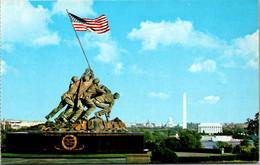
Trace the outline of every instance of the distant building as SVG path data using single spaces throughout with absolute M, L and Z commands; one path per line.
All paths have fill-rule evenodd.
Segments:
M 11 128 L 16 129 L 20 128 L 21 126 L 22 120 L 18 120 L 8 119 L 5 121 L 7 124 L 10 124 Z
M 183 98 L 183 129 L 187 129 L 187 102 L 186 99 L 187 101 L 186 94 L 186 93 L 184 93 Z
M 148 120 L 145 126 L 146 127 L 150 128 L 154 128 L 154 124 L 153 124 Z
M 137 122 L 136 127 L 143 128 L 145 127 L 145 124 L 143 123 L 138 123 Z
M 8 124 L 10 124 L 11 128 L 14 129 L 18 129 L 22 127 L 28 127 L 36 125 L 46 123 L 42 121 L 31 121 L 33 122 L 20 120 L 7 119 L 5 122 Z
M 222 125 L 219 123 L 201 123 L 198 127 L 198 133 L 206 133 L 211 134 L 218 133 L 222 133 L 223 131 Z
M 164 124 L 158 123 L 154 123 L 154 127 L 159 128 L 161 128 L 163 125 Z
M 165 127 L 171 128 L 176 126 L 178 124 L 173 124 L 172 118 L 170 116 L 166 124 L 165 123 Z
M 135 122 L 130 122 L 132 123 L 125 123 L 126 127 L 130 128 L 134 128 L 137 127 Z

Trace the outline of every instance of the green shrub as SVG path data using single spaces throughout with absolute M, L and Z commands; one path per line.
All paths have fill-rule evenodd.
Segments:
M 181 147 L 184 148 L 202 148 L 202 144 L 200 140 L 201 140 L 201 135 L 195 131 L 189 130 L 182 130 L 180 133 L 180 137 Z
M 167 138 L 164 142 L 164 145 L 169 148 L 181 148 L 181 144 L 180 140 L 175 137 L 171 137 Z
M 232 144 L 228 144 L 227 142 L 218 141 L 216 144 L 216 147 L 214 144 L 213 148 L 215 149 L 219 149 L 224 148 L 224 152 L 229 153 L 231 153 L 233 151 L 233 147 Z
M 151 160 L 154 161 L 158 161 L 162 163 L 176 163 L 178 159 L 178 158 L 177 154 L 173 151 L 167 148 L 163 145 L 156 145 L 156 147 L 152 152 L 152 156 Z

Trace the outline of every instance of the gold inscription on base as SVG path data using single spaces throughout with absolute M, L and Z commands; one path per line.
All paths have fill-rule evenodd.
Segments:
M 65 135 L 62 139 L 62 145 L 64 148 L 64 149 L 68 150 L 72 150 L 76 147 L 77 143 L 77 138 L 73 135 Z

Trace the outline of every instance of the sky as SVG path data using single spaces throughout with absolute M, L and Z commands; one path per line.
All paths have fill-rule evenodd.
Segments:
M 1 0 L 1 118 L 18 120 L 39 121 L 46 121 L 45 117 L 53 108 L 57 107 L 61 99 L 61 95 L 67 91 L 72 76 L 80 77 L 88 66 L 68 16 L 66 10 L 80 17 L 94 19 L 105 13 L 111 30 L 103 34 L 97 34 L 89 31 L 83 32 L 77 32 L 95 76 L 100 79 L 100 83 L 108 87 L 113 93 L 118 92 L 120 96 L 119 100 L 115 100 L 111 115 L 111 119 L 118 117 L 124 122 L 146 123 L 149 119 L 152 123 L 166 123 L 170 116 L 174 123 L 181 123 L 183 118 L 183 93 L 187 94 L 187 121 L 195 123 L 243 123 L 248 118 L 253 118 L 259 110 L 259 51 L 258 0 L 151 0 L 120 0 L 116 1 L 104 0 L 95 1 L 89 0 L 28 1 L 24 0 Z

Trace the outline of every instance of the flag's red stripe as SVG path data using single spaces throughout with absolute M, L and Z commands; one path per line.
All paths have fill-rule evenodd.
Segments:
M 91 29 L 93 31 L 105 31 L 111 28 L 98 29 L 88 28 Z
M 95 20 L 83 19 L 84 21 L 91 22 L 104 22 L 108 20 L 105 18 L 103 19 Z
M 87 26 L 87 27 L 92 29 L 95 30 L 102 30 L 110 28 L 108 26 L 106 27 L 91 27 Z
M 101 16 L 95 19 L 82 18 L 85 20 L 89 20 L 90 21 L 95 20 L 106 19 L 106 16 L 105 15 L 101 15 Z
M 100 34 L 105 33 L 106 32 L 110 30 L 111 29 L 107 29 L 107 30 L 99 32 L 96 33 Z
M 98 22 L 86 22 L 86 24 L 97 25 L 105 25 L 109 23 L 107 21 L 102 23 Z
M 78 23 L 78 21 L 81 21 L 78 18 L 74 17 L 74 19 L 76 19 L 74 23 L 73 21 L 73 26 L 76 31 L 84 31 L 89 30 L 93 32 L 95 32 L 99 34 L 105 33 L 106 32 L 110 30 L 110 27 L 109 27 L 107 19 L 105 15 L 101 15 L 101 16 L 95 19 L 90 19 L 86 18 L 82 19 L 87 22 Z M 72 17 L 74 16 L 72 15 L 71 15 Z
M 102 24 L 96 24 L 98 23 L 94 24 L 86 23 L 86 25 L 90 26 L 94 26 L 92 27 L 97 26 L 103 26 L 101 27 L 105 26 L 108 26 L 108 23 Z

